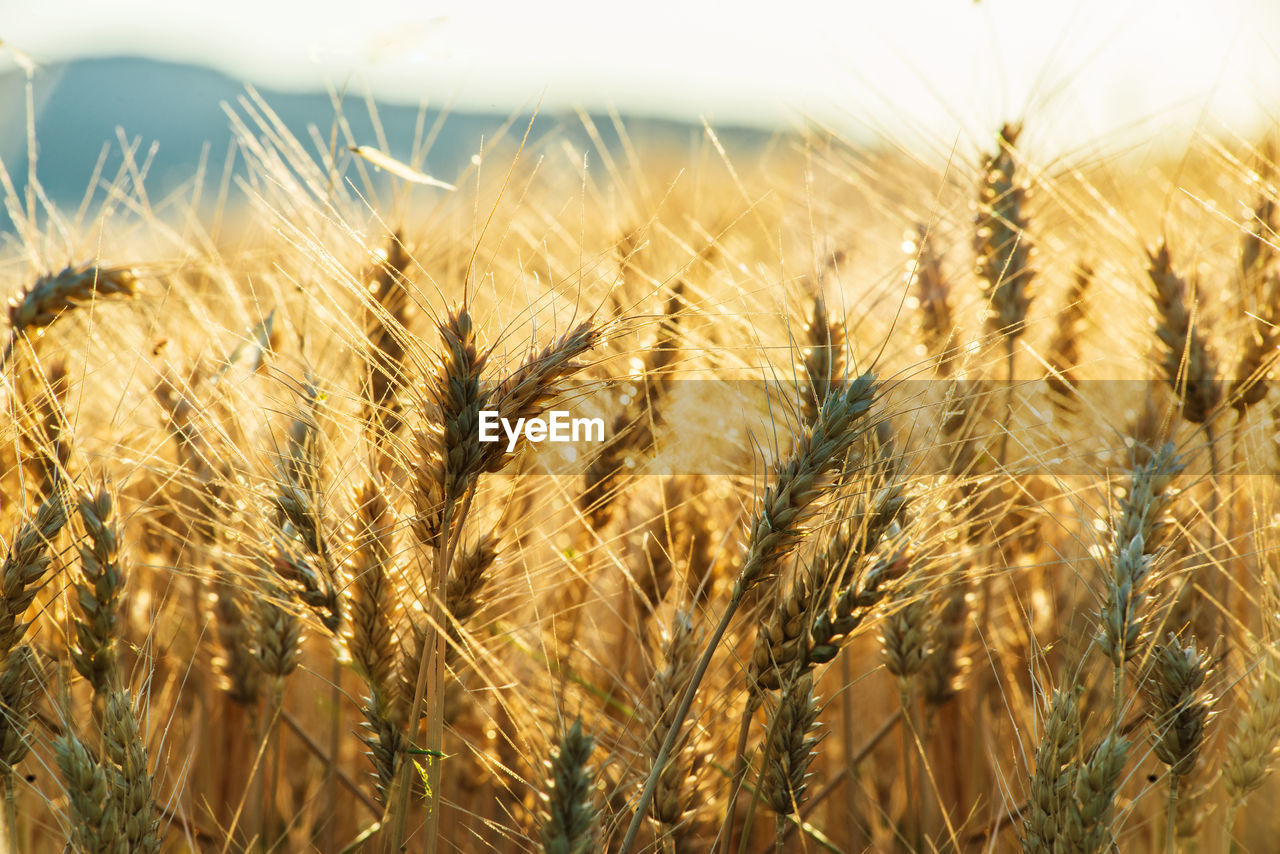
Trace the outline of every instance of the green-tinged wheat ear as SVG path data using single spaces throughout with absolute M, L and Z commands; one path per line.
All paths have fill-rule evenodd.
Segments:
M 1111 824 L 1116 794 L 1127 758 L 1129 745 L 1123 737 L 1114 732 L 1107 735 L 1084 762 L 1074 769 L 1074 798 L 1059 832 L 1066 842 L 1060 849 L 1077 854 L 1095 854 L 1108 850 L 1113 841 Z
M 22 644 L 10 651 L 0 670 L 0 772 L 10 770 L 27 755 L 30 745 L 29 729 L 40 687 L 38 664 L 34 653 L 30 645 Z
M 1020 125 L 1005 124 L 997 136 L 997 150 L 985 161 L 975 220 L 974 248 L 977 259 L 977 273 L 987 303 L 986 326 L 990 333 L 1012 338 L 1022 334 L 1031 299 L 1026 290 L 1035 273 L 1030 266 L 1031 244 L 1027 235 L 1026 188 L 1018 182 L 1014 148 L 1021 130 Z
M 801 384 L 800 412 L 803 424 L 813 424 L 833 384 L 844 377 L 845 347 L 843 323 L 832 319 L 824 297 L 820 293 L 814 300 L 811 316 L 805 330 L 807 339 L 798 367 Z
M 862 433 L 861 422 L 870 410 L 877 391 L 874 374 L 866 373 L 848 383 L 841 392 L 829 395 L 812 425 L 803 428 L 791 454 L 778 469 L 751 521 L 747 549 L 736 585 L 745 591 L 772 576 L 779 562 L 791 552 L 802 536 L 804 523 L 812 513 L 814 503 L 830 486 L 829 479 L 845 454 Z
M 1202 691 L 1209 667 L 1208 655 L 1193 645 L 1184 646 L 1173 637 L 1156 647 L 1151 677 L 1147 681 L 1151 695 L 1150 712 L 1156 756 L 1170 768 L 1170 773 L 1180 778 L 1190 774 L 1194 768 L 1205 738 L 1205 729 L 1211 707 L 1211 699 Z
M 125 582 L 125 568 L 119 548 L 119 530 L 112 494 L 105 482 L 92 491 L 83 492 L 78 499 L 80 516 L 88 539 L 88 545 L 80 547 L 81 579 L 75 583 L 75 600 L 78 607 L 78 618 L 75 623 L 76 637 L 71 653 L 72 662 L 78 672 L 91 683 L 96 693 L 103 695 L 119 679 L 116 645 L 119 634 L 119 610 Z
M 664 645 L 664 665 L 650 683 L 642 717 L 646 730 L 643 749 L 650 771 L 671 726 L 676 706 L 693 673 L 702 633 L 695 630 L 688 611 L 677 611 Z M 663 768 L 658 771 L 658 787 L 650 808 L 650 815 L 662 825 L 679 825 L 690 811 L 695 790 L 689 753 L 690 736 L 682 733 Z
M 770 736 L 761 782 L 761 794 L 772 810 L 779 815 L 792 815 L 804 803 L 809 767 L 814 757 L 819 738 L 813 735 L 819 710 L 813 694 L 813 675 L 805 674 L 785 685 L 770 718 L 769 727 Z
M 119 809 L 113 797 L 109 769 L 92 754 L 74 733 L 69 730 L 54 740 L 54 758 L 65 783 L 69 801 L 70 813 L 69 819 L 71 838 L 76 850 L 89 854 L 130 854 L 124 834 Z
M 1251 682 L 1238 724 L 1229 742 L 1221 774 L 1227 792 L 1233 801 L 1238 803 L 1262 786 L 1270 772 L 1280 745 L 1280 655 L 1265 647 Z
M 942 260 L 934 246 L 930 229 L 920 222 L 913 232 L 908 232 L 906 246 L 909 255 L 908 266 L 908 285 L 914 292 L 919 305 L 919 333 L 927 355 L 936 362 L 939 374 L 944 377 L 953 374 L 956 351 L 955 341 L 956 323 L 950 303 L 951 283 L 942 268 Z
M 1160 449 L 1152 460 L 1134 468 L 1112 525 L 1112 541 L 1108 555 L 1105 576 L 1107 595 L 1100 617 L 1099 643 L 1116 668 L 1122 668 L 1136 653 L 1145 618 L 1142 607 L 1145 596 L 1145 584 L 1155 566 L 1164 533 L 1169 524 L 1167 512 L 1172 500 L 1170 489 L 1174 479 L 1182 467 L 1170 443 Z
M 890 611 L 881 622 L 881 655 L 887 670 L 900 680 L 909 680 L 921 672 L 933 651 L 931 629 L 935 615 L 930 614 L 932 602 L 930 597 L 921 593 L 916 584 L 907 584 L 898 591 L 899 604 Z
M 121 831 L 129 854 L 152 854 L 159 851 L 161 841 L 158 810 L 153 795 L 154 785 L 141 732 L 128 693 L 117 689 L 108 693 L 101 727 L 104 758 L 110 762 L 108 770 Z
M 906 497 L 898 484 L 892 482 L 858 504 L 848 518 L 844 519 L 831 535 L 826 548 L 821 550 L 804 566 L 791 588 L 767 614 L 756 638 L 751 665 L 751 682 L 760 688 L 776 690 L 787 672 L 796 666 L 808 671 L 815 664 L 810 655 L 814 626 L 828 611 L 834 591 L 839 588 L 843 579 L 851 577 L 864 557 L 874 551 L 906 507 Z M 856 608 L 859 619 L 879 602 L 885 591 L 883 574 L 872 572 L 849 586 L 861 582 L 860 593 L 845 601 L 859 600 Z
M 49 553 L 50 540 L 56 536 L 66 522 L 65 507 L 56 494 L 43 503 L 32 518 L 24 523 L 13 540 L 0 570 L 0 664 L 22 639 L 28 626 L 22 619 L 33 600 L 52 559 Z
M 585 367 L 578 359 L 598 345 L 603 337 L 602 329 L 590 321 L 584 321 L 536 354 L 532 354 L 513 372 L 501 381 L 494 389 L 489 400 L 500 416 L 513 423 L 540 415 L 551 402 L 563 392 L 562 383 Z M 509 459 L 505 443 L 495 442 L 484 445 L 481 469 L 495 473 L 505 466 Z
M 1070 412 L 1078 409 L 1078 402 L 1075 397 L 1075 372 L 1080 360 L 1080 339 L 1087 316 L 1086 299 L 1094 279 L 1094 270 L 1087 264 L 1081 264 L 1077 268 L 1063 305 L 1057 316 L 1054 333 L 1050 341 L 1047 359 L 1050 369 L 1046 381 L 1052 395 L 1051 400 L 1062 411 Z
M 251 606 L 254 642 L 253 649 L 254 658 L 264 674 L 273 679 L 282 679 L 292 673 L 299 663 L 301 652 L 302 628 L 300 620 L 289 608 L 289 600 L 273 567 L 281 563 L 278 554 L 263 560 L 261 589 L 254 595 Z
M 1198 315 L 1193 319 L 1194 306 L 1191 301 L 1186 280 L 1175 271 L 1167 244 L 1162 242 L 1156 250 L 1148 252 L 1148 275 L 1154 287 L 1154 300 L 1157 313 L 1156 334 L 1162 345 L 1160 365 L 1165 379 L 1181 400 L 1183 417 L 1190 423 L 1201 424 L 1209 417 L 1221 399 L 1221 390 L 1217 382 L 1217 362 L 1204 337 Z
M 547 854 L 589 854 L 596 851 L 598 810 L 593 801 L 594 780 L 592 768 L 588 765 L 595 741 L 584 733 L 580 719 L 574 722 L 561 738 L 555 755 L 550 763 L 550 777 L 544 797 L 546 812 L 540 834 L 542 849 Z
M 366 310 L 366 334 L 368 345 L 364 371 L 363 399 L 366 421 L 378 432 L 395 435 L 402 425 L 400 394 L 405 384 L 406 354 L 404 343 L 412 305 L 405 283 L 405 272 L 411 260 L 406 250 L 400 232 L 389 235 L 385 250 L 379 253 L 378 262 L 367 276 L 367 289 L 373 305 Z
M 1055 854 L 1063 848 L 1065 825 L 1073 805 L 1077 770 L 1076 760 L 1080 750 L 1079 693 L 1073 690 L 1060 690 L 1053 693 L 1035 756 L 1035 768 L 1031 783 L 1027 809 L 1022 828 L 1021 842 L 1025 854 Z
M 863 574 L 856 584 L 851 584 L 840 593 L 831 607 L 816 618 L 811 631 L 811 639 L 805 662 L 809 668 L 832 661 L 850 636 L 889 592 L 891 583 L 906 572 L 910 564 L 910 557 L 904 553 L 895 553 L 885 558 L 879 559 Z

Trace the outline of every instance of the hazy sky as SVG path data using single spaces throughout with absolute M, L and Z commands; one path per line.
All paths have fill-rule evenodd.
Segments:
M 805 113 L 849 127 L 868 125 L 902 138 L 918 130 L 940 146 L 964 131 L 986 134 L 1003 119 L 1027 114 L 1042 141 L 1066 148 L 1099 137 L 1123 140 L 1125 132 L 1185 129 L 1209 115 L 1242 132 L 1253 130 L 1262 116 L 1280 116 L 1280 3 L 1263 0 L 1114 2 L 1101 0 L 917 0 L 913 2 L 681 2 L 654 0 L 616 4 L 559 0 L 496 2 L 357 0 L 278 3 L 265 0 L 116 0 L 112 2 L 0 0 L 0 38 L 42 63 L 86 55 L 133 54 L 212 65 L 241 79 L 287 89 L 349 84 L 389 99 L 506 111 L 543 103 L 768 124 Z

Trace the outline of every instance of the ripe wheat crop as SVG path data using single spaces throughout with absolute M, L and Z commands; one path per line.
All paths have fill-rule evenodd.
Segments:
M 1280 443 L 1274 376 L 1280 320 L 1276 165 L 1267 142 L 1205 132 L 1168 164 L 1039 159 L 1034 115 L 943 153 L 868 150 L 818 132 L 735 154 L 708 131 L 690 151 L 570 152 L 554 132 L 529 145 L 499 137 L 446 186 L 368 146 L 308 148 L 250 98 L 231 121 L 249 173 L 214 217 L 182 194 L 153 205 L 130 169 L 111 185 L 114 205 L 78 218 L 10 196 L 0 271 L 9 299 L 0 396 L 0 780 L 7 851 L 340 852 L 1196 851 L 1205 854 L 1274 850 L 1273 759 L 1280 740 Z M 550 435 L 568 417 L 592 427 L 575 443 Z

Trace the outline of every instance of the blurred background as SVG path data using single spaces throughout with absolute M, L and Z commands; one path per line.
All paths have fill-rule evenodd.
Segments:
M 933 152 L 974 151 L 1007 118 L 1030 117 L 1024 144 L 1043 158 L 1140 151 L 1155 145 L 1175 150 L 1197 131 L 1254 136 L 1280 111 L 1280 4 L 1261 0 L 1139 2 L 991 0 L 917 0 L 910 2 L 685 3 L 668 0 L 634 4 L 366 0 L 301 4 L 247 0 L 204 2 L 52 0 L 22 4 L 8 0 L 0 25 L 0 157 L 20 194 L 28 171 L 27 116 L 35 115 L 39 180 L 53 200 L 70 204 L 82 198 L 101 154 L 108 175 L 128 143 L 149 163 L 147 182 L 160 194 L 188 179 L 203 156 L 214 174 L 231 162 L 225 109 L 252 84 L 303 140 L 311 123 L 327 138 L 338 98 L 360 142 L 378 142 L 365 101 L 374 99 L 390 153 L 406 157 L 424 104 L 427 128 L 445 115 L 426 160 L 427 169 L 448 179 L 505 120 L 539 112 L 538 130 L 581 131 L 580 110 L 599 118 L 610 143 L 611 111 L 641 140 L 681 143 L 700 134 L 705 120 L 736 146 L 756 146 L 805 122 L 867 145 L 889 144 Z

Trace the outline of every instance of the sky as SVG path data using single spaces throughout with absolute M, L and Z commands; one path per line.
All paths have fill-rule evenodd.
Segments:
M 1172 139 L 1210 121 L 1246 135 L 1280 112 L 1280 4 L 1263 0 L 1119 0 L 980 0 L 717 2 L 492 2 L 369 0 L 274 2 L 267 0 L 116 0 L 112 2 L 0 0 L 0 39 L 42 64 L 87 56 L 130 54 L 212 66 L 244 81 L 277 88 L 369 90 L 380 99 L 505 112 L 543 106 L 580 107 L 716 122 L 771 125 L 792 123 L 805 116 L 840 128 L 870 130 L 898 140 L 921 138 L 943 147 L 959 135 L 977 133 L 984 139 L 1006 118 L 1026 116 L 1042 144 L 1067 151 L 1100 138 L 1119 145 L 1160 134 Z M 0 65 L 13 56 L 0 48 Z

